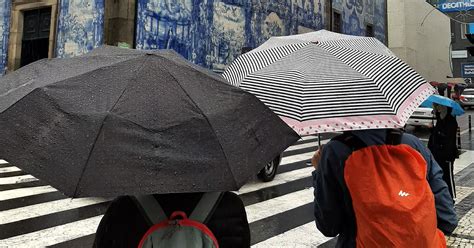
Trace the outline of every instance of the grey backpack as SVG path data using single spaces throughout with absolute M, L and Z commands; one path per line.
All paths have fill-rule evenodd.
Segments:
M 138 206 L 148 220 L 153 224 L 143 236 L 139 244 L 138 248 L 175 248 L 219 248 L 217 240 L 214 235 L 205 224 L 212 214 L 221 197 L 222 193 L 218 192 L 212 192 L 210 193 L 204 193 L 202 197 L 189 217 L 189 219 L 183 211 L 174 211 L 168 219 L 162 208 L 152 195 L 139 196 L 135 197 Z

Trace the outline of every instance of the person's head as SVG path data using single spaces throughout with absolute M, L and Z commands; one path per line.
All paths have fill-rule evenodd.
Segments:
M 433 108 L 435 111 L 436 115 L 442 119 L 443 119 L 449 114 L 451 114 L 452 108 L 445 106 L 439 104 L 433 103 Z

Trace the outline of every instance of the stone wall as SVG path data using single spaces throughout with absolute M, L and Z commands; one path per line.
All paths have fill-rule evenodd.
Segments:
M 22 40 L 23 32 L 23 12 L 26 11 L 40 8 L 49 7 L 51 8 L 51 12 L 50 29 L 48 57 L 50 58 L 54 57 L 54 50 L 56 33 L 57 9 L 58 4 L 57 0 L 13 0 L 11 8 L 10 23 L 10 32 L 8 42 L 8 70 L 15 70 L 20 67 L 21 57 Z
M 117 46 L 118 45 L 125 47 L 133 47 L 134 41 L 135 18 L 136 4 L 136 0 L 106 0 L 105 3 L 105 44 Z
M 450 61 L 450 52 L 451 34 L 450 19 L 423 0 L 388 0 L 388 20 L 389 26 L 388 43 L 389 47 L 397 56 L 403 60 L 413 68 L 428 81 L 432 81 L 445 82 L 447 76 L 452 76 Z

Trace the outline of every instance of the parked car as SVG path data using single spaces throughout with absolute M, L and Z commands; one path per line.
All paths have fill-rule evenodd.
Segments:
M 474 107 L 474 88 L 468 88 L 464 90 L 460 97 L 459 102 L 463 108 L 469 108 Z
M 278 166 L 280 165 L 282 159 L 281 155 L 279 155 L 272 161 L 267 164 L 257 175 L 259 179 L 265 182 L 268 182 L 273 180 L 277 173 Z
M 418 107 L 409 119 L 408 118 L 407 125 L 418 127 L 422 127 L 431 128 L 436 124 L 436 117 L 432 108 Z

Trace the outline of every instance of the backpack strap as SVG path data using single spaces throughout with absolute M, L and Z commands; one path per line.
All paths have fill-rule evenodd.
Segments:
M 403 135 L 403 131 L 398 129 L 388 129 L 386 135 L 386 142 L 384 142 L 388 145 L 397 145 L 401 144 L 401 140 Z
M 344 133 L 333 138 L 332 139 L 340 142 L 349 147 L 353 151 L 355 151 L 366 147 L 367 145 L 358 137 L 352 133 L 350 132 L 344 132 Z
M 156 199 L 153 195 L 139 195 L 141 196 L 137 196 L 133 197 L 136 204 L 138 208 L 142 215 L 142 216 L 146 217 L 146 219 L 149 225 L 153 225 L 168 219 L 164 211 Z
M 136 204 L 138 208 L 141 213 L 146 219 L 149 225 L 153 225 L 168 219 L 164 211 L 156 199 L 153 195 L 142 195 L 133 197 Z M 223 194 L 220 192 L 207 192 L 209 193 L 204 193 L 200 200 L 195 207 L 189 218 L 190 219 L 203 223 L 206 223 L 214 211 L 221 199 Z
M 354 151 L 364 148 L 367 146 L 360 138 L 350 132 L 346 132 L 333 138 L 333 140 L 336 140 L 344 144 L 349 147 Z M 401 140 L 403 135 L 403 131 L 398 129 L 389 129 L 386 133 L 385 144 L 390 145 L 397 145 L 401 144 Z
M 204 193 L 202 197 L 198 203 L 195 207 L 190 216 L 189 219 L 197 221 L 205 224 L 209 219 L 211 215 L 212 215 L 221 199 L 223 194 L 222 192 L 206 192 L 208 193 Z

